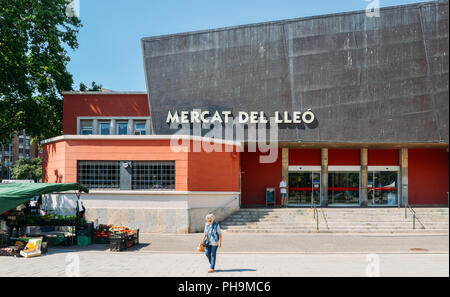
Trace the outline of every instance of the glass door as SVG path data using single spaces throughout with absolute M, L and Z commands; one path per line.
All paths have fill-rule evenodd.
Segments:
M 320 172 L 308 171 L 301 172 L 289 172 L 289 189 L 288 202 L 289 206 L 310 206 L 314 204 L 314 203 L 319 204 L 320 202 Z
M 358 168 L 354 170 L 343 168 L 338 169 L 329 171 L 328 190 L 328 200 L 330 205 L 343 206 L 355 206 L 359 205 L 360 201 L 360 173 Z
M 386 168 L 384 169 L 369 167 L 368 188 L 368 197 L 370 206 L 398 206 L 398 185 L 399 171 L 394 168 Z

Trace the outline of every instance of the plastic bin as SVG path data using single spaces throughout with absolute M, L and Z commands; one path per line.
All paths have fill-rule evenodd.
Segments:
M 47 237 L 49 238 L 48 242 L 50 246 L 57 246 L 61 245 L 66 241 L 66 237 L 63 235 L 57 235 L 55 236 L 51 236 Z
M 77 236 L 77 245 L 80 246 L 87 246 L 92 244 L 92 240 L 91 237 L 87 236 Z

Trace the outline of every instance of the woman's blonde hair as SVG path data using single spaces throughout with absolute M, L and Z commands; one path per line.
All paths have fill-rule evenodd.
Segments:
M 214 214 L 208 214 L 205 219 L 207 220 L 207 221 L 211 219 L 213 221 L 215 221 L 216 218 Z

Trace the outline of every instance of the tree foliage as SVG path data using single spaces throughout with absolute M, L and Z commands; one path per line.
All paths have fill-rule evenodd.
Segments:
M 77 36 L 81 23 L 77 17 L 66 13 L 67 6 L 70 1 L 64 0 L 0 0 L 0 142 L 7 143 L 11 140 L 11 134 L 24 129 L 32 137 L 36 139 L 53 137 L 62 134 L 62 107 L 61 92 L 72 90 L 73 78 L 66 68 L 69 60 L 66 48 L 74 49 L 78 47 Z
M 79 90 L 81 92 L 100 92 L 102 90 L 103 86 L 101 84 L 99 85 L 94 81 L 93 81 L 90 88 L 85 84 L 84 83 L 80 83 Z
M 30 160 L 27 160 L 23 158 L 15 162 L 11 170 L 11 178 L 17 180 L 33 180 L 37 182 L 42 179 L 42 158 L 34 158 Z

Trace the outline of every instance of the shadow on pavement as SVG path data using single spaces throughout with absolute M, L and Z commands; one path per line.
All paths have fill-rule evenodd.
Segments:
M 49 247 L 48 250 L 47 254 L 51 255 L 52 254 L 66 253 L 75 252 L 111 252 L 109 245 L 103 244 L 91 244 L 93 245 L 85 246 L 63 246 Z M 120 252 L 112 252 L 113 253 L 136 252 L 141 251 L 139 250 L 147 248 L 151 245 L 146 243 L 144 244 L 140 244 L 129 248 Z
M 258 270 L 255 269 L 230 269 L 226 270 L 215 270 L 216 273 L 220 273 L 223 272 L 221 273 L 234 272 L 254 272 Z

